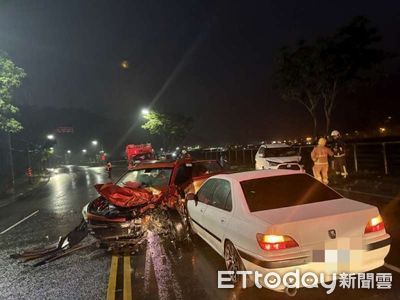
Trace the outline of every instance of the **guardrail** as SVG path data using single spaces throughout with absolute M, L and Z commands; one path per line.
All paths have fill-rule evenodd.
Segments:
M 391 175 L 396 176 L 400 175 L 400 141 L 393 142 L 349 143 L 346 146 L 346 160 L 349 173 L 363 173 Z M 254 166 L 255 162 L 255 156 L 258 149 L 255 148 L 251 149 L 231 149 L 224 151 L 199 151 L 193 156 L 203 159 L 220 159 L 221 155 L 224 155 L 230 165 Z M 306 171 L 311 173 L 312 161 L 310 155 L 313 145 L 305 145 L 303 146 L 295 146 L 299 151 L 299 153 L 302 157 L 302 163 L 304 164 Z

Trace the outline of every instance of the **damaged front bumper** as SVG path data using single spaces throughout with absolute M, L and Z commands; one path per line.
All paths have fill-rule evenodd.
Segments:
M 169 206 L 164 204 L 161 197 L 151 197 L 147 202 L 145 197 L 134 201 L 135 205 L 117 206 L 102 195 L 85 205 L 82 210 L 83 219 L 77 227 L 66 235 L 60 238 L 58 242 L 48 247 L 26 250 L 12 256 L 25 261 L 40 259 L 34 266 L 48 263 L 69 254 L 82 249 L 93 246 L 97 248 L 104 248 L 113 253 L 133 254 L 139 252 L 146 244 L 148 231 L 165 237 L 175 245 L 180 242 L 187 241 L 188 231 L 185 225 L 185 220 L 176 206 Z M 89 235 L 95 238 L 83 240 Z

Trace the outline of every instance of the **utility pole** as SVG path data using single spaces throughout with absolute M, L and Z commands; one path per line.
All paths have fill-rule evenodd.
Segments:
M 11 138 L 11 134 L 12 133 L 8 132 L 8 137 L 9 155 L 10 166 L 11 178 L 12 185 L 14 188 L 15 182 L 14 166 L 13 161 L 12 147 Z
M 27 172 L 29 183 L 32 184 L 32 167 L 31 160 L 30 149 L 30 145 L 28 142 L 27 151 L 28 166 L 27 171 L 29 172 Z
M 28 166 L 28 168 L 32 167 L 31 164 L 30 148 L 30 146 L 28 142 L 27 151 Z

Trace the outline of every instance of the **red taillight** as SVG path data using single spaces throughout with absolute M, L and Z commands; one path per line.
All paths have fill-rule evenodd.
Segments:
M 297 247 L 299 246 L 297 242 L 289 236 L 283 235 L 267 235 L 259 233 L 256 236 L 259 244 L 262 249 L 267 251 L 274 250 L 281 250 L 289 248 Z
M 373 218 L 369 220 L 368 224 L 366 225 L 364 233 L 368 233 L 375 232 L 382 230 L 385 228 L 383 220 L 381 216 L 379 214 L 378 216 Z

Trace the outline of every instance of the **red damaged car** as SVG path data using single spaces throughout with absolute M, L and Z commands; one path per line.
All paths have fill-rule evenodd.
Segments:
M 89 232 L 94 235 L 110 248 L 120 248 L 126 246 L 137 248 L 145 241 L 147 231 L 151 230 L 155 232 L 169 234 L 175 241 L 182 241 L 188 237 L 184 210 L 185 206 L 185 193 L 196 192 L 204 181 L 209 177 L 224 171 L 216 160 L 193 160 L 182 159 L 174 161 L 147 161 L 136 164 L 132 169 L 128 171 L 115 183 L 100 184 L 95 186 L 100 196 L 86 205 L 83 210 L 83 216 L 87 223 Z
M 222 167 L 214 160 L 201 160 L 181 159 L 176 161 L 165 162 L 159 161 L 149 161 L 136 164 L 115 183 L 99 184 L 95 186 L 100 196 L 86 205 L 83 210 L 83 221 L 65 236 L 61 236 L 57 242 L 42 248 L 28 249 L 11 256 L 25 261 L 38 260 L 33 266 L 42 265 L 93 245 L 106 248 L 110 251 L 121 253 L 137 253 L 146 240 L 146 234 L 150 230 L 165 237 L 175 245 L 182 242 L 190 241 L 189 226 L 186 217 L 185 193 L 195 193 L 206 179 L 211 176 L 223 172 Z M 92 235 L 97 239 L 83 242 L 88 234 Z

